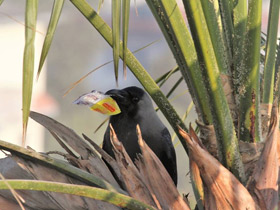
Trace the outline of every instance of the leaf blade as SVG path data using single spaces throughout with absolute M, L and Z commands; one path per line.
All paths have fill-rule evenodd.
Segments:
M 122 9 L 123 15 L 122 13 L 122 18 L 123 24 L 122 22 L 123 31 L 122 36 L 123 34 L 123 70 L 124 78 L 126 79 L 127 74 L 126 65 L 126 56 L 127 50 L 128 36 L 129 24 L 130 6 L 130 0 L 123 0 L 122 3 Z
M 53 38 L 57 25 L 59 20 L 64 3 L 65 0 L 55 0 L 53 5 L 52 12 L 48 27 L 46 36 L 44 42 L 41 54 L 38 70 L 37 75 L 37 79 L 38 79 L 45 61 L 47 55 L 49 51 Z
M 240 101 L 239 112 L 240 120 L 239 127 L 240 139 L 244 141 L 258 142 L 261 141 L 260 120 L 259 115 L 260 105 L 259 107 L 260 89 L 260 73 L 259 69 L 260 57 L 261 30 L 261 20 L 262 4 L 262 0 L 251 0 L 249 2 L 248 19 L 246 33 L 246 44 L 245 49 L 247 49 L 244 55 L 246 59 L 245 64 L 245 70 L 246 70 L 244 79 L 240 83 L 245 91 L 244 95 L 240 94 Z
M 120 26 L 121 14 L 121 0 L 113 0 L 112 3 L 112 29 L 113 47 L 113 52 L 114 66 L 115 78 L 117 85 L 118 83 L 118 68 L 119 64 L 120 48 L 120 30 L 121 24 Z
M 30 108 L 32 95 L 33 82 L 34 66 L 34 50 L 35 52 L 34 46 L 36 27 L 37 14 L 38 0 L 28 0 L 26 1 L 25 24 L 25 42 L 23 62 L 23 69 L 22 92 L 22 96 L 23 128 L 22 145 L 24 145 L 25 144 L 26 134 L 28 122 L 28 117 L 30 112 Z
M 154 208 L 144 203 L 125 195 L 107 190 L 94 187 L 85 186 L 81 185 L 69 184 L 54 182 L 47 181 L 29 180 L 6 180 L 7 183 L 14 189 L 28 190 L 43 191 L 57 192 L 64 193 L 81 196 L 92 198 L 97 200 L 101 200 L 118 206 L 123 207 L 130 209 L 141 209 L 145 210 L 146 209 L 155 210 Z M 9 189 L 3 180 L 0 180 L 0 189 Z
M 262 102 L 266 104 L 272 104 L 273 102 L 273 97 L 274 83 L 273 81 L 275 73 L 275 58 L 277 42 L 277 37 L 278 27 L 279 17 L 280 1 L 271 0 L 270 3 L 270 8 L 268 26 L 267 33 L 266 52 L 265 56 L 264 73 L 263 89 Z M 266 110 L 268 115 L 272 114 Z

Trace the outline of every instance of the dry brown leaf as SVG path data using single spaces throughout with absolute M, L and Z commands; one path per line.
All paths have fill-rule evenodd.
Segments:
M 61 138 L 74 150 L 84 159 L 87 159 L 90 154 L 92 153 L 94 154 L 93 150 L 91 148 L 87 143 L 83 141 L 83 139 L 79 136 L 71 129 L 51 118 L 36 112 L 30 112 L 30 117 L 37 122 L 46 128 L 50 131 L 54 133 Z
M 116 186 L 118 186 L 118 184 L 106 165 L 97 153 L 78 135 L 71 129 L 51 118 L 36 112 L 30 112 L 30 117 L 37 122 L 42 125 L 50 131 L 54 136 L 57 141 L 62 145 L 60 138 L 64 141 L 75 151 L 80 155 L 82 160 L 81 164 L 87 167 L 81 167 L 85 170 L 103 179 Z M 68 153 L 69 151 L 67 148 L 66 150 Z
M 29 172 L 25 170 L 17 163 L 15 159 L 11 157 L 7 157 L 7 158 L 0 159 L 0 165 L 1 163 L 0 171 L 6 179 L 34 179 L 33 175 L 29 173 Z M 17 193 L 21 195 L 20 196 L 24 198 L 25 202 L 24 206 L 27 207 L 31 208 L 35 208 L 39 206 L 46 206 L 50 208 L 51 209 L 56 209 L 60 207 L 58 204 L 54 203 L 48 199 L 46 199 L 47 195 L 42 192 L 28 191 L 21 191 L 17 190 Z M 16 202 L 12 195 L 9 191 L 5 190 L 0 190 L 0 194 L 3 198 Z
M 243 209 L 251 210 L 258 209 L 258 208 L 253 199 L 247 190 L 228 169 L 227 169 L 216 159 L 206 150 L 202 148 L 196 140 L 195 141 L 196 136 L 191 136 L 184 131 L 183 129 L 179 128 L 179 132 L 186 141 L 188 145 L 189 149 L 189 155 L 196 163 L 199 168 L 202 180 L 204 184 L 205 206 L 205 210 L 220 209 L 222 210 L 227 209 L 236 209 L 245 210 Z
M 112 126 L 110 125 L 111 130 L 110 131 L 110 137 L 113 148 L 114 153 L 122 175 L 122 179 L 125 185 L 126 189 L 130 196 L 146 203 L 153 206 L 157 206 L 156 205 L 148 189 L 143 181 L 140 174 L 138 170 L 135 166 L 122 144 L 118 139 L 114 130 Z
M 88 137 L 84 134 L 82 134 L 85 140 L 89 142 L 100 155 L 102 156 L 103 160 L 105 160 L 110 166 L 119 180 L 122 182 L 123 181 L 122 178 L 120 170 L 117 163 L 115 159 L 113 158 L 98 145 Z
M 137 131 L 139 143 L 142 153 L 135 162 L 137 169 L 135 166 L 132 160 L 131 160 L 122 144 L 118 139 L 112 127 L 111 128 L 111 141 L 117 162 L 118 162 L 127 190 L 131 196 L 145 202 L 158 208 L 159 209 L 170 209 L 179 210 L 184 209 L 188 210 L 189 208 L 186 203 L 180 195 L 173 181 L 169 175 L 165 168 L 158 158 L 146 144 L 143 140 L 141 135 L 139 126 L 137 126 Z
M 187 204 L 180 195 L 172 179 L 161 162 L 151 149 L 148 146 L 142 138 L 140 128 L 137 124 L 137 128 L 138 140 L 139 144 L 142 154 L 140 161 L 137 162 L 137 165 L 140 170 L 140 172 L 144 178 L 149 188 L 156 197 L 160 204 L 163 209 L 171 209 L 176 210 L 176 209 L 180 210 L 184 209 L 186 210 L 190 209 Z
M 257 163 L 256 167 L 250 180 L 249 186 L 248 188 L 255 199 L 257 203 L 258 201 L 260 208 L 266 210 L 274 209 L 278 204 L 278 178 L 279 174 L 278 153 L 277 149 L 279 134 L 279 121 L 278 112 L 277 108 L 274 108 L 274 113 L 271 117 L 271 123 L 269 131 L 266 139 L 264 148 L 260 158 Z

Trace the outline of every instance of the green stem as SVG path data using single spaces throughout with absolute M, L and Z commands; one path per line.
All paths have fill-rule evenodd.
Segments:
M 274 79 L 275 75 L 275 58 L 277 42 L 278 25 L 279 21 L 279 15 L 280 1 L 278 0 L 271 0 L 270 3 L 270 8 L 268 26 L 267 34 L 266 51 L 265 57 L 264 72 L 264 78 L 263 82 L 264 86 L 263 87 L 262 103 L 267 104 L 273 104 Z M 272 113 L 266 113 L 269 115 Z
M 117 206 L 128 209 L 135 210 L 144 210 L 148 209 L 151 210 L 155 210 L 155 208 L 135 199 L 125 195 L 118 193 L 98 188 L 80 185 L 69 184 L 54 182 L 45 181 L 29 180 L 0 180 L 0 189 L 9 190 L 9 185 L 8 187 L 7 182 L 13 189 L 18 190 L 46 191 L 53 192 L 70 194 L 80 196 L 86 197 L 110 203 Z
M 219 0 L 220 9 L 222 18 L 223 25 L 226 42 L 225 42 L 227 46 L 228 52 L 229 54 L 230 52 L 230 58 L 232 58 L 233 43 L 233 39 L 234 31 L 232 17 L 232 2 L 228 0 Z
M 219 4 L 218 0 L 211 1 L 205 0 L 201 0 L 201 3 L 207 24 L 212 43 L 217 61 L 219 68 L 219 69 L 221 73 L 229 75 L 230 73 L 230 68 L 229 66 L 232 61 L 230 48 L 226 49 L 228 44 L 225 39 L 225 34 L 224 34 Z
M 260 55 L 261 28 L 261 20 L 262 0 L 249 0 L 249 7 L 247 27 L 246 48 L 247 49 L 244 55 L 246 59 L 245 64 L 245 76 L 241 82 L 241 88 L 246 92 L 240 96 L 239 119 L 239 139 L 244 141 L 253 142 L 257 142 L 261 141 L 260 121 L 259 114 L 260 88 L 260 75 L 259 71 Z
M 194 0 L 183 0 L 188 19 L 193 36 L 199 58 L 204 65 L 205 84 L 209 93 L 211 103 L 209 105 L 211 108 L 213 116 L 213 120 L 218 144 L 223 153 L 223 160 L 226 167 L 238 178 L 243 182 L 245 181 L 245 175 L 242 161 L 240 156 L 238 143 L 229 107 L 223 89 L 220 76 L 220 73 L 213 48 L 211 44 L 211 40 L 203 13 L 200 1 Z
M 191 95 L 195 105 L 200 119 L 206 124 L 212 124 L 212 116 L 211 111 L 209 107 L 208 97 L 206 89 L 204 85 L 203 79 L 200 67 L 192 38 L 188 30 L 184 20 L 177 4 L 175 0 L 146 0 L 146 1 L 152 12 L 175 58 L 184 79 L 188 86 Z

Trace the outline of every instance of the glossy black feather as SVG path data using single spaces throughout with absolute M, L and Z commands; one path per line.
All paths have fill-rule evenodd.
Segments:
M 116 100 L 121 110 L 121 113 L 110 117 L 109 123 L 111 123 L 116 133 L 118 138 L 123 144 L 130 157 L 134 161 L 137 153 L 140 153 L 136 131 L 136 125 L 139 124 L 142 134 L 143 139 L 159 158 L 169 173 L 176 186 L 177 184 L 177 175 L 176 156 L 169 132 L 157 115 L 153 107 L 151 99 L 145 91 L 137 87 L 129 87 L 121 90 L 111 90 L 106 93 Z M 114 157 L 110 140 L 110 136 L 109 134 L 110 130 L 108 126 L 104 136 L 103 149 L 113 157 Z

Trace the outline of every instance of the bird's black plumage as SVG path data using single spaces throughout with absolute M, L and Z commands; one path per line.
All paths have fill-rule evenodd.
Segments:
M 176 156 L 169 132 L 157 115 L 153 107 L 151 99 L 145 91 L 140 88 L 132 86 L 121 90 L 112 89 L 105 93 L 115 99 L 121 110 L 121 113 L 110 117 L 109 123 L 113 126 L 118 138 L 122 143 L 131 159 L 134 161 L 137 153 L 140 153 L 136 131 L 136 125 L 139 124 L 143 138 L 149 146 L 162 162 L 176 185 L 177 185 L 177 175 Z M 110 130 L 109 125 L 104 135 L 103 148 L 104 150 L 113 157 L 112 145 L 110 141 Z

